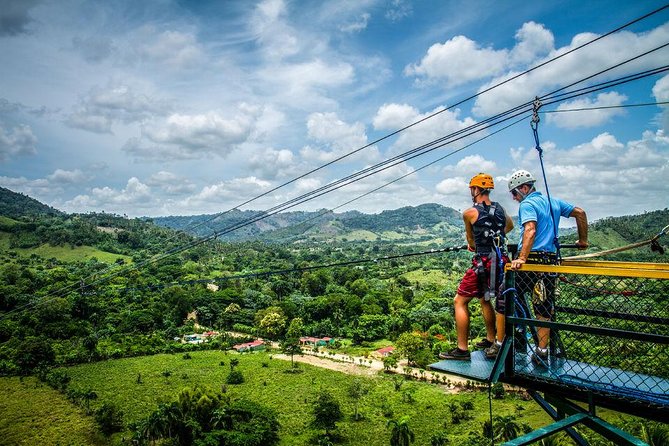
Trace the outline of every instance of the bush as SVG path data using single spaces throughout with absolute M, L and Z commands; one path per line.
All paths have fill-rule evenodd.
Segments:
M 108 436 L 123 429 L 123 413 L 116 405 L 105 403 L 95 411 L 95 420 L 100 426 L 102 432 Z
M 226 379 L 226 383 L 231 384 L 240 384 L 244 382 L 244 378 L 242 373 L 238 370 L 232 370 L 228 375 Z

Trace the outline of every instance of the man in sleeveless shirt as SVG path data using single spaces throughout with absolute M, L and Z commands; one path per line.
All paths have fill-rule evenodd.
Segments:
M 458 288 L 454 301 L 457 338 L 457 347 L 448 352 L 440 353 L 439 357 L 443 359 L 470 360 L 470 354 L 468 346 L 470 321 L 469 304 L 472 299 L 479 298 L 486 329 L 486 339 L 476 344 L 477 349 L 489 347 L 495 341 L 495 312 L 490 301 L 490 290 L 496 288 L 495 284 L 490 284 L 490 274 L 493 258 L 492 254 L 498 246 L 503 250 L 505 236 L 513 227 L 513 222 L 500 204 L 490 200 L 490 193 L 494 188 L 493 178 L 487 174 L 481 173 L 470 179 L 469 188 L 474 205 L 463 213 L 467 241 L 469 250 L 476 253 L 472 260 L 472 266 L 466 272 Z M 496 268 L 498 276 L 502 274 L 503 264 L 509 260 L 502 250 L 502 268 Z

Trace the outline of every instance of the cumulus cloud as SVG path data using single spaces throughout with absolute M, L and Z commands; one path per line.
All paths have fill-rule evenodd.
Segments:
M 258 173 L 262 177 L 272 179 L 292 175 L 296 173 L 296 161 L 294 155 L 291 151 L 286 149 L 276 150 L 272 148 L 267 148 L 252 155 L 249 160 L 249 166 L 253 171 Z
M 14 177 L 0 176 L 0 186 L 4 187 L 13 191 L 23 193 L 37 199 L 41 197 L 51 196 L 62 192 L 62 189 L 53 185 L 46 179 L 28 179 L 24 177 Z
M 0 37 L 5 36 L 13 36 L 27 32 L 27 27 L 33 20 L 28 12 L 38 3 L 38 0 L 3 0 L 0 4 Z
M 491 48 L 482 48 L 475 42 L 464 36 L 456 36 L 442 44 L 438 43 L 431 46 L 419 64 L 408 65 L 403 72 L 407 76 L 414 76 L 426 79 L 431 82 L 441 81 L 449 87 L 456 86 L 471 81 L 488 77 L 500 73 L 505 67 L 508 56 L 508 52 L 504 50 L 498 51 Z
M 108 187 L 99 187 L 93 188 L 89 194 L 78 195 L 71 200 L 65 202 L 64 205 L 69 209 L 81 211 L 86 211 L 92 209 L 101 209 L 110 212 L 116 212 L 127 213 L 129 208 L 139 208 L 141 209 L 153 207 L 151 190 L 150 187 L 143 183 L 136 177 L 132 177 L 127 182 L 125 188 L 120 190 Z
M 313 113 L 308 117 L 307 124 L 308 137 L 317 143 L 317 146 L 305 146 L 300 151 L 300 155 L 307 160 L 315 160 L 319 162 L 327 162 L 367 145 L 367 137 L 363 123 L 348 124 L 340 119 L 336 113 L 328 113 Z M 352 157 L 347 161 L 364 159 L 371 160 L 378 158 L 378 151 L 373 147 L 369 147 Z
M 88 180 L 90 176 L 88 176 L 78 169 L 71 170 L 57 169 L 52 173 L 46 177 L 50 182 L 58 184 L 74 184 L 83 182 Z
M 72 113 L 67 116 L 65 122 L 68 126 L 96 133 L 112 133 L 112 125 L 121 122 L 125 124 L 144 121 L 154 117 L 167 114 L 171 108 L 167 102 L 142 94 L 135 93 L 132 88 L 126 85 L 115 85 L 103 88 L 99 87 L 93 88 L 87 95 L 82 98 Z
M 669 183 L 657 179 L 669 177 L 669 138 L 661 131 L 654 132 L 645 131 L 641 139 L 624 144 L 608 133 L 599 134 L 589 142 L 566 149 L 559 149 L 553 143 L 544 148 L 544 161 L 551 194 L 567 200 L 585 209 L 592 220 L 610 215 L 632 214 L 658 208 L 657 197 L 666 196 L 669 192 Z M 537 169 L 536 155 L 532 150 L 516 149 L 513 153 L 516 167 L 529 170 L 539 177 L 541 173 Z M 621 203 L 625 203 L 625 209 L 620 209 Z M 543 180 L 540 188 L 543 189 Z
M 592 127 L 606 123 L 613 117 L 623 115 L 624 111 L 619 108 L 602 109 L 598 110 L 570 111 L 569 110 L 583 109 L 601 107 L 613 107 L 622 105 L 627 99 L 627 96 L 614 92 L 598 94 L 594 100 L 588 97 L 581 99 L 577 99 L 561 103 L 557 108 L 558 113 L 554 113 L 548 114 L 547 122 L 551 123 L 555 123 L 558 127 L 571 129 Z
M 447 110 L 442 107 L 438 107 L 428 113 L 420 113 L 416 108 L 403 104 L 384 104 L 378 109 L 373 121 L 374 128 L 378 130 L 393 131 L 412 123 L 426 119 L 414 126 L 402 132 L 398 139 L 393 143 L 392 151 L 402 153 L 443 137 L 457 131 L 477 123 L 469 117 L 460 120 L 460 110 Z M 460 147 L 470 139 L 465 137 L 463 140 L 449 144 L 447 148 Z M 427 120 L 427 116 L 433 116 Z
M 28 125 L 18 125 L 10 130 L 0 127 L 0 162 L 6 161 L 11 157 L 23 155 L 33 155 L 37 153 L 36 146 L 38 140 Z
M 449 88 L 472 81 L 484 79 L 500 74 L 508 68 L 533 61 L 538 56 L 543 56 L 553 48 L 554 39 L 552 33 L 539 24 L 532 22 L 526 22 L 516 34 L 516 44 L 511 50 L 503 49 L 497 50 L 490 47 L 485 47 L 462 35 L 456 36 L 443 43 L 433 44 L 418 64 L 411 64 L 405 67 L 404 74 L 408 76 L 414 76 L 426 83 L 440 83 Z
M 141 138 L 132 138 L 126 144 L 122 150 L 141 158 L 157 158 L 192 159 L 212 155 L 226 156 L 238 145 L 247 140 L 253 131 L 258 110 L 243 104 L 238 107 L 233 116 L 227 116 L 215 111 L 195 115 L 175 114 L 169 116 L 165 121 L 160 123 L 154 122 L 143 129 Z
M 520 77 L 478 97 L 473 112 L 480 116 L 488 116 L 508 109 L 531 100 L 558 87 L 570 84 L 602 70 L 613 66 L 636 55 L 641 54 L 666 43 L 669 38 L 669 22 L 646 33 L 635 34 L 627 31 L 621 31 L 586 47 L 580 49 L 532 72 Z M 665 48 L 649 54 L 632 63 L 627 64 L 611 72 L 595 78 L 598 82 L 635 72 L 664 65 L 669 54 L 669 49 Z M 538 65 L 596 38 L 596 34 L 582 33 L 573 37 L 571 43 L 564 47 L 552 50 L 546 57 L 533 60 L 529 65 Z M 479 88 L 479 92 L 485 90 L 498 83 L 519 73 L 518 71 L 506 71 Z
M 669 101 L 669 75 L 667 75 L 657 81 L 653 87 L 652 92 L 657 102 L 665 102 Z M 665 132 L 665 133 L 669 132 L 669 105 L 663 105 L 660 119 L 661 125 Z

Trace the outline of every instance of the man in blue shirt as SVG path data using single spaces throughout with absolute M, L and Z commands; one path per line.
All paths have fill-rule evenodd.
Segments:
M 588 248 L 587 233 L 587 217 L 584 210 L 557 198 L 549 199 L 534 188 L 535 180 L 532 174 L 522 169 L 513 173 L 509 181 L 509 189 L 514 199 L 520 203 L 519 210 L 520 241 L 517 256 L 511 263 L 511 270 L 519 270 L 526 263 L 557 264 L 556 248 L 557 232 L 560 217 L 576 219 L 578 237 L 577 246 L 581 249 Z M 516 291 L 522 296 L 531 291 L 535 317 L 540 320 L 552 320 L 554 312 L 554 302 L 555 280 L 547 278 L 544 274 L 533 272 L 520 273 L 516 274 Z M 538 344 L 532 358 L 536 364 L 545 365 L 548 358 L 548 347 L 550 336 L 550 329 L 546 327 L 537 327 Z

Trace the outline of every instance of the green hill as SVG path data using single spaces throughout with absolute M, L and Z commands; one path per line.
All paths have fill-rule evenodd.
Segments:
M 63 212 L 42 203 L 24 194 L 14 192 L 8 189 L 0 187 L 0 215 L 15 219 L 23 217 L 46 216 L 62 215 Z

